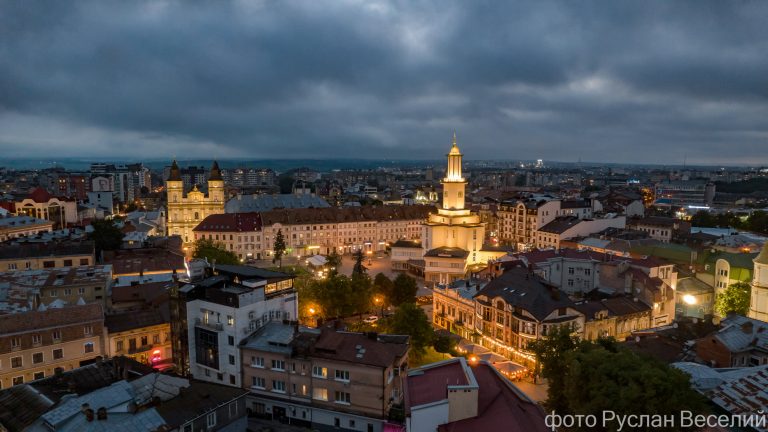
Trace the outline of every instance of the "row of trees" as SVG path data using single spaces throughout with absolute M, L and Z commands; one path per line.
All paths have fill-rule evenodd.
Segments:
M 759 210 L 754 211 L 750 216 L 745 219 L 741 218 L 735 214 L 730 212 L 715 214 L 702 210 L 693 215 L 691 219 L 691 225 L 701 227 L 732 227 L 760 233 L 764 234 L 768 234 L 768 215 L 765 211 Z
M 562 415 L 566 414 L 593 415 L 601 419 L 604 411 L 612 411 L 619 417 L 626 415 L 645 415 L 678 416 L 681 411 L 686 410 L 696 413 L 706 412 L 704 398 L 691 388 L 688 375 L 654 359 L 642 357 L 616 343 L 614 339 L 601 339 L 595 342 L 581 340 L 567 327 L 561 327 L 546 338 L 533 342 L 528 346 L 536 353 L 542 376 L 548 379 L 548 398 L 545 404 L 548 412 L 553 411 Z M 568 430 L 615 430 L 616 424 L 603 427 L 598 424 L 596 428 L 574 428 Z M 679 424 L 667 429 L 658 430 L 682 430 Z

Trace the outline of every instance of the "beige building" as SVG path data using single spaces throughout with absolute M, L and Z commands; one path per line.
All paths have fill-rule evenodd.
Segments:
M 592 340 L 603 337 L 612 337 L 619 341 L 623 341 L 634 332 L 651 328 L 651 307 L 636 299 L 623 296 L 610 298 L 600 301 L 587 301 L 576 303 L 576 309 L 583 313 L 585 317 L 585 326 L 582 332 L 583 339 Z
M 224 183 L 217 162 L 213 163 L 207 183 L 208 194 L 201 192 L 195 184 L 189 192 L 185 193 L 181 172 L 174 159 L 166 185 L 168 212 L 167 235 L 179 235 L 188 248 L 194 240 L 193 229 L 209 215 L 224 213 L 225 198 L 224 189 Z
M 112 265 L 98 265 L 29 270 L 19 270 L 0 273 L 0 294 L 6 294 L 0 296 L 0 312 L 21 312 L 33 310 L 37 310 L 41 307 L 58 307 L 86 303 L 99 303 L 106 306 L 112 281 Z
M 74 369 L 93 361 L 103 353 L 102 344 L 104 318 L 101 304 L 68 306 L 61 308 L 0 315 L 0 387 L 4 388 L 53 375 L 58 370 L 65 371 Z
M 250 390 L 249 407 L 255 415 L 320 430 L 337 429 L 378 432 L 382 431 L 392 408 L 403 401 L 403 377 L 407 367 L 409 347 L 406 336 L 382 335 L 345 332 L 339 332 L 329 329 L 302 329 L 297 333 L 292 325 L 272 322 L 260 328 L 240 345 L 242 358 L 244 386 Z
M 416 239 L 420 236 L 421 223 L 429 212 L 429 207 L 396 205 L 331 208 L 297 208 L 245 213 L 229 213 L 209 216 L 194 228 L 194 240 L 206 239 L 223 244 L 225 248 L 237 254 L 242 260 L 253 259 L 263 259 L 273 255 L 273 245 L 278 232 L 282 232 L 286 245 L 286 256 L 304 256 L 318 254 L 328 255 L 334 248 L 339 253 L 351 253 L 362 249 L 365 253 L 385 250 L 387 246 L 401 239 Z
M 125 312 L 106 316 L 104 321 L 105 331 L 104 355 L 108 357 L 119 356 L 126 356 L 143 363 L 155 366 L 172 363 L 172 355 L 170 322 L 166 302 L 164 314 L 162 309 L 153 309 Z
M 0 271 L 32 270 L 78 266 L 90 266 L 94 264 L 94 243 L 89 241 L 73 243 L 25 243 L 0 246 Z
M 478 215 L 465 207 L 465 191 L 467 182 L 462 173 L 462 155 L 457 145 L 455 133 L 448 156 L 448 164 L 445 176 L 441 182 L 443 186 L 443 195 L 442 206 L 434 213 L 430 213 L 427 219 L 422 225 L 421 241 L 423 246 L 425 266 L 424 271 L 426 281 L 431 284 L 448 283 L 461 278 L 471 269 L 484 267 L 488 260 L 503 255 L 503 252 L 484 250 L 485 226 Z
M 592 203 L 588 200 L 560 200 L 548 195 L 533 195 L 527 198 L 501 204 L 497 212 L 499 237 L 503 243 L 515 246 L 518 251 L 525 251 L 536 246 L 538 230 L 560 216 L 574 216 L 580 219 L 592 217 Z
M 19 216 L 0 216 L 0 242 L 2 242 L 17 238 L 36 235 L 40 233 L 49 232 L 53 230 L 54 222 L 26 215 Z
M 751 294 L 749 317 L 764 321 L 768 321 L 768 243 L 766 243 L 761 252 L 754 260 L 754 267 Z
M 469 340 L 477 342 L 479 334 L 475 329 L 476 305 L 473 297 L 485 283 L 485 281 L 475 280 L 457 280 L 453 284 L 437 286 L 433 289 L 433 323 L 440 328 L 444 328 Z
M 42 188 L 36 188 L 29 196 L 15 203 L 15 206 L 17 214 L 30 216 L 39 219 L 51 221 L 55 228 L 64 228 L 69 224 L 73 224 L 78 222 L 77 200 L 53 196 Z

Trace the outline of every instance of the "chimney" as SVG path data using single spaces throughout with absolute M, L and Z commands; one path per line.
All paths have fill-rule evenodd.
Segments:
M 83 403 L 81 406 L 81 412 L 85 413 L 89 408 L 90 407 L 88 403 Z
M 86 419 L 88 422 L 92 422 L 94 419 L 94 411 L 91 409 L 89 408 L 84 411 L 84 412 Z
M 107 420 L 107 411 L 105 407 L 99 407 L 97 411 L 97 419 L 100 420 Z
M 747 334 L 751 334 L 753 331 L 753 323 L 750 321 L 746 321 L 748 322 L 744 322 L 741 326 L 742 331 Z

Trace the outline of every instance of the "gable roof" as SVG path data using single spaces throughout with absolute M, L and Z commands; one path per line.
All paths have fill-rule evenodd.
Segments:
M 506 271 L 500 276 L 490 282 L 473 297 L 487 296 L 492 302 L 494 298 L 501 298 L 508 304 L 518 307 L 528 312 L 541 322 L 554 310 L 565 307 L 574 308 L 574 304 L 568 297 L 566 293 L 559 290 L 536 275 L 531 273 L 526 268 L 516 267 Z

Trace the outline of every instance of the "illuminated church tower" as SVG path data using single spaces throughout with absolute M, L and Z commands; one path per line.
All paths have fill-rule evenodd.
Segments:
M 202 193 L 195 184 L 185 196 L 181 172 L 175 159 L 171 167 L 169 177 L 166 183 L 168 215 L 167 228 L 168 235 L 180 235 L 184 245 L 191 248 L 194 238 L 193 230 L 207 215 L 224 213 L 225 198 L 224 183 L 218 163 L 214 161 L 212 165 L 207 183 L 208 194 Z
M 485 225 L 481 220 L 479 215 L 465 208 L 466 182 L 462 173 L 462 155 L 457 145 L 455 132 L 451 148 L 447 156 L 448 162 L 445 176 L 441 182 L 443 186 L 443 195 L 442 204 L 436 213 L 430 214 L 422 227 L 422 243 L 425 265 L 425 280 L 430 284 L 449 283 L 464 276 L 475 267 L 479 268 L 484 266 L 488 260 L 504 254 L 502 252 L 483 250 L 483 243 L 485 235 Z

